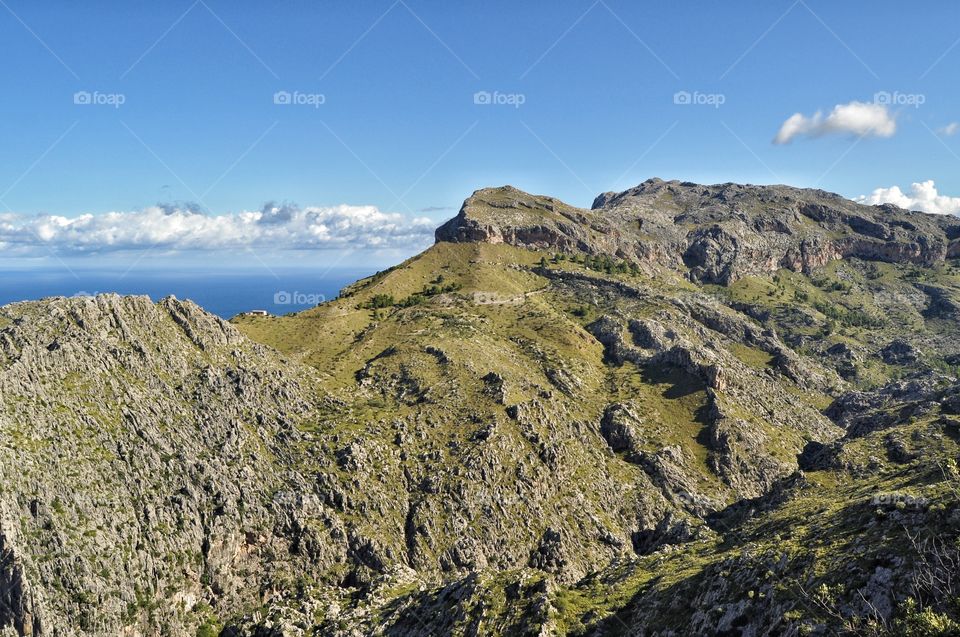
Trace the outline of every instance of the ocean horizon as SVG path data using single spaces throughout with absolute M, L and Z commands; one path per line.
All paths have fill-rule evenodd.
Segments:
M 155 302 L 168 296 L 191 300 L 210 312 L 224 318 L 230 318 L 244 312 L 262 309 L 276 316 L 304 310 L 336 298 L 343 287 L 376 272 L 373 268 L 341 268 L 327 270 L 323 268 L 277 268 L 254 270 L 221 270 L 199 269 L 165 270 L 91 270 L 62 268 L 43 270 L 0 270 L 0 306 L 22 301 L 32 301 L 50 297 L 94 296 L 98 294 L 147 295 Z

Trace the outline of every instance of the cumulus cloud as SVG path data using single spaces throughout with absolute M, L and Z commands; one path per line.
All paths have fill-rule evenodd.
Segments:
M 945 136 L 952 136 L 959 132 L 960 132 L 960 123 L 956 122 L 953 122 L 941 128 L 940 128 L 938 132 Z
M 834 133 L 862 136 L 891 137 L 896 131 L 896 121 L 884 105 L 854 101 L 847 104 L 838 105 L 826 116 L 820 111 L 809 117 L 799 113 L 794 114 L 783 123 L 774 140 L 774 144 L 787 144 L 799 136 L 818 137 Z
M 911 210 L 917 210 L 937 214 L 960 214 L 960 197 L 952 197 L 939 194 L 933 179 L 922 182 L 912 183 L 909 193 L 905 193 L 897 186 L 886 188 L 877 188 L 869 196 L 863 195 L 857 198 L 857 202 L 873 205 L 889 203 Z
M 0 214 L 0 246 L 22 253 L 28 253 L 38 248 L 54 249 L 67 253 L 97 253 L 157 247 L 169 250 L 224 250 L 254 248 L 277 250 L 366 248 L 381 249 L 429 245 L 436 223 L 430 219 L 383 212 L 373 206 L 299 207 L 295 205 L 269 203 L 260 210 L 210 216 L 189 205 L 158 205 L 135 211 L 88 214 L 72 217 L 53 215 L 30 216 L 11 213 Z

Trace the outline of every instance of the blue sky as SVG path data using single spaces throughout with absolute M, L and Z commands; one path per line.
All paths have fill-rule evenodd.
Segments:
M 344 263 L 396 260 L 429 244 L 429 228 L 451 215 L 475 188 L 508 183 L 587 207 L 602 190 L 623 190 L 652 176 L 712 183 L 726 181 L 816 186 L 852 197 L 887 188 L 878 197 L 952 212 L 960 191 L 960 135 L 949 124 L 959 121 L 960 3 L 924 2 L 922 11 L 900 2 L 841 3 L 813 1 L 640 3 L 617 0 L 553 2 L 387 0 L 364 2 L 44 2 L 3 1 L 0 12 L 6 98 L 0 102 L 0 211 L 0 244 L 9 257 L 105 258 L 152 249 L 151 258 L 218 250 L 241 255 L 249 242 L 271 262 L 348 250 Z M 240 215 L 264 209 L 286 231 L 252 237 Z M 932 181 L 939 200 L 914 198 L 910 184 Z M 773 143 L 785 122 L 799 112 L 789 144 Z M 858 112 L 833 110 L 858 102 L 870 108 L 865 125 Z M 95 216 L 75 227 L 49 217 Z M 695 104 L 676 104 L 675 94 L 685 90 Z M 202 245 L 209 236 L 233 237 L 237 240 Z M 475 103 L 477 92 L 490 93 L 492 104 Z

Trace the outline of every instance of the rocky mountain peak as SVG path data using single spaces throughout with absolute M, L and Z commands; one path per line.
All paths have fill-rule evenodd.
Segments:
M 865 206 L 826 191 L 777 185 L 761 186 L 730 183 L 707 185 L 653 178 L 621 193 L 609 192 L 598 195 L 590 209 L 577 208 L 550 197 L 529 194 L 512 187 L 479 190 L 466 200 L 458 215 L 437 230 L 436 241 L 504 243 L 520 247 L 608 256 L 653 268 L 670 268 L 697 282 L 729 284 L 749 274 L 767 274 L 782 268 L 808 273 L 836 259 L 851 258 L 928 266 L 960 253 L 960 222 L 955 218 L 907 211 L 894 206 Z

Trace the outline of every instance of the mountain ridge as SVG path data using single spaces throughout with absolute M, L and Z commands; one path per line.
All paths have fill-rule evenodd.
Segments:
M 531 634 L 764 635 L 883 631 L 933 614 L 942 625 L 956 620 L 950 594 L 920 585 L 944 549 L 933 538 L 954 538 L 960 503 L 955 461 L 960 453 L 960 266 L 951 256 L 953 220 L 897 211 L 869 209 L 818 192 L 784 206 L 784 193 L 650 181 L 585 210 L 513 189 L 481 189 L 438 231 L 437 244 L 397 266 L 344 288 L 339 298 L 293 316 L 216 318 L 189 301 L 109 295 L 22 303 L 0 307 L 0 623 L 18 634 L 427 635 Z M 862 241 L 857 253 L 806 263 L 783 260 L 797 240 Z M 863 247 L 889 244 L 919 249 L 863 252 Z M 822 222 L 798 209 L 815 204 Z M 789 234 L 769 223 L 787 217 Z
M 808 272 L 830 261 L 847 257 L 889 261 L 907 261 L 926 266 L 960 254 L 960 220 L 903 210 L 891 205 L 866 206 L 825 191 L 778 186 L 747 186 L 729 183 L 705 187 L 687 182 L 652 179 L 620 193 L 599 194 L 590 210 L 575 208 L 553 198 L 527 194 L 510 186 L 478 190 L 464 202 L 458 215 L 438 228 L 436 241 L 484 241 L 529 247 L 610 255 L 644 264 L 654 263 L 677 269 L 686 267 L 694 281 L 728 284 L 745 275 L 769 273 L 781 268 Z

